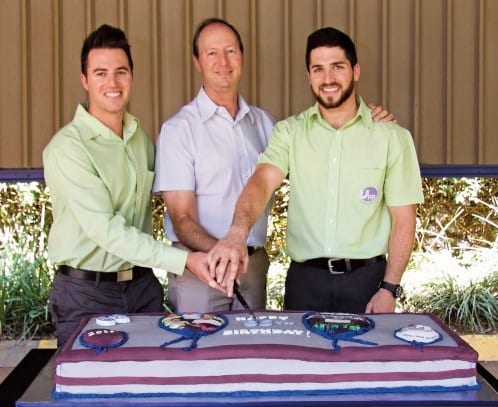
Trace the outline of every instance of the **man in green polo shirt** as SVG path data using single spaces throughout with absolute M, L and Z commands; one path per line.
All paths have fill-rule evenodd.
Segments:
M 81 83 L 88 95 L 88 103 L 78 106 L 73 121 L 61 129 L 44 149 L 43 158 L 46 182 L 50 191 L 53 208 L 53 223 L 49 235 L 48 250 L 50 259 L 58 267 L 50 297 L 50 311 L 56 326 L 59 347 L 65 343 L 83 316 L 94 314 L 116 314 L 146 312 L 158 312 L 163 310 L 163 289 L 150 267 L 156 267 L 181 275 L 186 267 L 204 283 L 223 291 L 210 276 L 205 253 L 183 251 L 169 246 L 153 238 L 151 216 L 151 188 L 153 179 L 154 147 L 151 140 L 140 127 L 139 121 L 126 111 L 133 79 L 133 61 L 125 34 L 119 29 L 104 24 L 88 36 L 83 45 L 81 56 Z
M 412 251 L 415 230 L 416 204 L 423 201 L 420 172 L 412 137 L 408 131 L 394 123 L 373 122 L 369 109 L 355 90 L 360 74 L 354 43 L 347 35 L 333 28 L 322 28 L 308 36 L 306 59 L 309 83 L 317 103 L 306 111 L 276 124 L 270 139 L 269 145 L 260 159 L 256 171 L 240 195 L 229 233 L 210 252 L 210 269 L 231 295 L 233 281 L 245 268 L 247 261 L 244 240 L 250 227 L 261 212 L 272 193 L 288 174 L 290 183 L 287 235 L 287 250 L 292 261 L 287 275 L 284 300 L 286 309 L 340 312 L 392 312 L 395 308 L 395 299 L 401 295 L 400 281 Z

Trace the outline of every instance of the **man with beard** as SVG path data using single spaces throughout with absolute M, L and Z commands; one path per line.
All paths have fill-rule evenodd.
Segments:
M 400 281 L 410 257 L 415 235 L 416 204 L 423 201 L 420 172 L 411 133 L 394 123 L 372 122 L 370 110 L 356 91 L 360 70 L 354 44 L 348 35 L 331 27 L 317 30 L 308 37 L 306 53 L 307 78 L 317 103 L 306 111 L 278 123 L 273 130 L 268 147 L 260 159 L 256 170 L 239 197 L 231 227 L 227 235 L 209 252 L 210 272 L 230 295 L 233 281 L 246 270 L 247 260 L 245 241 L 249 229 L 285 176 L 289 175 L 290 187 L 287 233 L 287 250 L 292 261 L 286 279 L 284 309 L 363 313 L 394 312 L 396 299 L 402 294 Z

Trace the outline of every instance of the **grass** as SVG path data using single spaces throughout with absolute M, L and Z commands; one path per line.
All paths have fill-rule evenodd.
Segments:
M 461 333 L 489 333 L 498 331 L 498 256 L 495 248 L 490 248 L 486 250 L 466 250 L 465 254 L 459 261 L 448 251 L 441 251 L 428 254 L 414 253 L 411 264 L 405 273 L 402 282 L 405 288 L 405 295 L 402 299 L 400 310 L 412 312 L 426 312 L 434 314 L 451 327 Z
M 53 273 L 44 256 L 39 256 L 40 247 L 35 236 L 25 236 L 16 242 L 8 231 L 2 237 L 4 243 L 2 252 L 0 256 L 0 297 L 1 301 L 0 308 L 0 337 L 12 339 L 28 339 L 48 336 L 54 331 L 50 318 L 48 307 L 48 298 L 53 278 Z

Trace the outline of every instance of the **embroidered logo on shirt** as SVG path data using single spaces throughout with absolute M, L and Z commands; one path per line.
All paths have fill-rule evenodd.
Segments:
M 360 200 L 364 203 L 368 204 L 372 203 L 377 200 L 377 198 L 379 194 L 378 190 L 376 187 L 370 186 L 371 187 L 367 187 L 362 190 L 360 196 Z

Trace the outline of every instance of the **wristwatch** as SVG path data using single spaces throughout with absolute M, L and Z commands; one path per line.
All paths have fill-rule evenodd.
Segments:
M 403 289 L 401 285 L 397 284 L 392 284 L 385 281 L 382 281 L 379 287 L 388 290 L 392 294 L 394 298 L 399 298 L 401 297 L 403 293 Z

